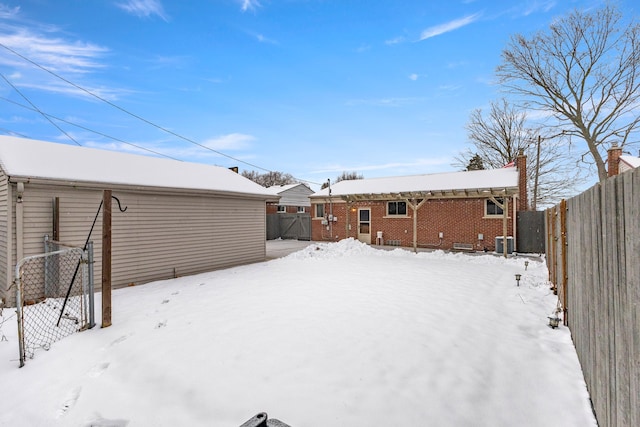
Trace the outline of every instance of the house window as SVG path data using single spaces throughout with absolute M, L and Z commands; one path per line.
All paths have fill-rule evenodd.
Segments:
M 315 217 L 318 218 L 323 218 L 324 216 L 324 204 L 316 204 L 315 207 Z
M 298 206 L 297 209 L 297 213 L 305 213 L 305 207 L 301 206 Z
M 406 202 L 395 201 L 393 202 L 388 202 L 387 205 L 387 215 L 391 216 L 394 215 L 399 216 L 397 215 L 406 216 L 407 212 L 407 209 Z
M 486 200 L 485 208 L 486 212 L 485 211 L 485 216 L 503 216 L 503 209 L 501 208 L 495 203 L 490 199 Z M 496 198 L 496 200 L 501 204 L 505 203 L 503 198 Z
M 277 208 L 277 213 L 286 213 L 286 206 L 284 205 L 278 205 Z

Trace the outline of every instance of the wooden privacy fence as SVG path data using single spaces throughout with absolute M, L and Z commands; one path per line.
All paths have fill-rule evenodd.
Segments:
M 600 426 L 640 426 L 640 168 L 608 179 L 581 194 L 546 211 L 546 246 L 550 280 L 557 291 L 565 323 L 569 327 Z

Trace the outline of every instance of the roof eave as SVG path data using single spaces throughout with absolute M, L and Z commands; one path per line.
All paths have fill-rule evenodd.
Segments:
M 247 192 L 190 188 L 168 187 L 109 183 L 96 181 L 82 181 L 59 179 L 31 177 L 27 176 L 13 175 L 8 177 L 9 182 L 14 183 L 20 182 L 33 184 L 48 185 L 58 185 L 79 188 L 99 190 L 110 189 L 116 191 L 142 191 L 149 192 L 181 195 L 188 194 L 225 196 L 228 197 L 263 200 L 267 202 L 278 202 L 281 197 L 273 195 Z

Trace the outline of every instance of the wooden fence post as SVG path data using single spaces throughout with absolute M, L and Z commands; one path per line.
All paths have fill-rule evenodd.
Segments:
M 563 295 L 563 312 L 564 310 L 563 321 L 564 325 L 568 327 L 568 289 L 567 254 L 567 204 L 565 199 L 562 199 L 560 203 L 560 220 L 561 238 L 560 247 L 561 253 L 562 275 L 561 279 Z
M 111 211 L 112 203 L 112 190 L 103 190 L 103 213 L 102 236 L 102 328 L 111 326 L 111 241 L 112 239 L 111 232 L 112 224 L 111 226 L 112 215 Z

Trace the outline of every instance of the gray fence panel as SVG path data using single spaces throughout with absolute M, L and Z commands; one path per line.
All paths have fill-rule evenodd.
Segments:
M 524 253 L 545 253 L 545 211 L 521 211 L 517 213 L 517 240 L 516 242 L 517 252 Z
M 266 236 L 267 240 L 274 240 L 280 237 L 280 223 L 279 214 L 269 214 L 266 216 L 267 236 Z
M 273 214 L 267 215 L 267 240 L 272 240 L 280 238 L 294 240 L 311 240 L 311 218 L 310 214 L 288 214 L 282 213 L 280 214 Z
M 640 168 L 611 178 L 567 201 L 566 212 L 567 245 L 562 244 L 557 231 L 562 224 L 557 224 L 558 206 L 547 211 L 547 224 L 556 230 L 548 233 L 546 245 L 551 279 L 561 289 L 562 274 L 560 274 L 559 262 L 564 254 L 567 260 L 566 298 L 563 302 L 572 336 L 594 407 L 599 426 L 640 426 Z

